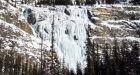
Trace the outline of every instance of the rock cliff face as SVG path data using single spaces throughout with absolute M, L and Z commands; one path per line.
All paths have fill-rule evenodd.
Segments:
M 112 41 L 115 36 L 118 40 L 122 40 L 126 39 L 132 41 L 139 41 L 139 37 L 140 37 L 139 33 L 140 27 L 140 15 L 138 11 L 140 11 L 140 8 L 136 6 L 131 6 L 133 7 L 127 6 L 118 6 L 112 5 L 114 6 L 107 6 L 107 8 L 101 7 L 93 7 L 92 11 L 94 16 L 93 19 L 95 19 L 96 24 L 94 24 L 98 27 L 92 28 L 92 27 L 90 28 L 91 38 L 95 40 L 96 42 L 101 43 L 97 40 L 103 40 L 109 43 L 111 43 L 111 39 Z
M 2 41 L 1 46 L 1 50 L 12 50 L 11 45 L 15 44 L 14 49 L 19 53 L 20 53 L 39 59 L 41 54 L 41 45 L 43 45 L 43 49 L 49 51 L 52 46 L 52 40 L 54 41 L 53 44 L 54 44 L 54 48 L 60 58 L 60 62 L 63 58 L 66 62 L 66 65 L 70 68 L 76 69 L 76 64 L 80 62 L 83 67 L 83 69 L 86 65 L 86 60 L 85 53 L 87 49 L 86 48 L 87 38 L 90 38 L 90 41 L 94 42 L 101 45 L 101 49 L 103 46 L 103 44 L 108 44 L 113 45 L 114 38 L 116 38 L 117 39 L 119 43 L 121 43 L 120 41 L 124 40 L 129 44 L 135 41 L 140 42 L 140 15 L 139 10 L 140 12 L 140 7 L 138 6 L 133 6 L 111 5 L 106 5 L 84 6 L 58 6 L 54 7 L 50 6 L 44 7 L 36 7 L 28 5 L 29 6 L 25 5 L 17 6 L 17 8 L 14 7 L 9 4 L 6 4 L 5 0 L 1 4 L 0 8 L 1 7 L 2 7 L 0 11 L 0 40 Z M 28 23 L 27 18 L 23 15 L 23 11 L 27 8 L 30 8 L 31 10 L 34 14 L 34 18 L 36 18 L 36 22 L 32 24 L 32 25 Z M 90 36 L 88 37 L 87 35 L 87 31 L 89 31 Z M 52 38 L 52 32 L 53 34 L 53 39 Z M 43 43 L 40 41 L 43 40 Z
M 22 15 L 23 14 L 22 9 L 23 8 L 19 8 L 19 9 L 12 6 L 8 3 L 2 0 L 0 2 L 1 7 L 2 7 L 0 11 L 0 39 L 1 43 L 0 44 L 0 51 L 4 52 L 2 51 L 12 50 L 12 49 L 16 51 L 16 52 L 24 55 L 28 55 L 32 57 L 32 56 L 38 59 L 40 56 L 40 48 L 41 40 L 34 35 L 32 25 L 29 24 Z M 49 46 L 46 46 L 50 44 L 49 43 L 46 45 L 44 45 L 44 47 L 49 49 Z M 11 46 L 13 46 L 14 45 L 13 49 Z

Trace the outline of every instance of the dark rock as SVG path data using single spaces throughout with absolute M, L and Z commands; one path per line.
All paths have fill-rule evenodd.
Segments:
M 32 13 L 32 11 L 29 7 L 28 9 L 28 13 Z
M 38 33 L 40 29 L 40 25 L 37 25 L 36 30 Z
M 26 17 L 27 18 L 29 14 L 33 13 L 32 12 L 30 8 L 26 8 L 23 12 L 24 17 Z
M 70 13 L 66 8 L 64 12 L 64 13 L 68 15 L 70 15 Z
M 24 16 L 26 17 L 29 24 L 35 24 L 36 22 L 36 18 L 34 14 L 33 14 L 31 9 L 30 8 L 26 8 L 23 13 Z
M 79 39 L 75 36 L 77 35 L 74 35 L 74 40 L 78 40 Z
M 33 24 L 35 24 L 36 23 L 36 19 L 34 15 L 33 14 L 29 14 L 27 18 L 28 23 Z
M 92 15 L 90 11 L 88 10 L 87 9 L 87 13 L 89 20 L 92 16 Z
M 87 10 L 88 19 L 93 23 L 95 24 L 95 19 L 92 18 L 93 16 L 89 10 Z
M 69 32 L 67 28 L 65 31 L 65 34 L 69 34 Z
M 45 32 L 48 33 L 47 29 L 44 29 Z
M 135 15 L 131 15 L 130 18 L 130 20 L 136 20 L 136 19 Z

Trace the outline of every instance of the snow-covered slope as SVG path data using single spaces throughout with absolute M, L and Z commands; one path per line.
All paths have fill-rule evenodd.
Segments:
M 92 18 L 95 19 L 96 23 L 95 25 L 99 26 L 97 27 L 99 28 L 91 28 L 91 38 L 95 40 L 95 42 L 100 43 L 98 44 L 105 43 L 111 43 L 112 39 L 113 41 L 114 35 L 118 40 L 122 40 L 126 39 L 130 41 L 138 41 L 140 42 L 139 36 L 140 38 L 140 31 L 139 33 L 140 27 L 139 28 L 140 24 L 140 14 L 138 12 L 140 11 L 140 7 L 138 6 L 121 5 L 98 5 L 94 7 L 93 7 L 92 11 L 95 16 Z M 104 41 L 105 39 L 106 41 L 106 42 Z
M 40 48 L 41 44 L 41 40 L 27 33 L 19 28 L 12 24 L 10 24 L 2 20 L 0 20 L 0 32 L 1 36 L 0 34 L 0 39 L 2 42 L 2 49 L 0 50 L 12 50 L 12 47 L 10 47 L 14 45 L 14 50 L 16 50 L 16 52 L 21 54 L 28 55 L 30 57 L 32 57 L 38 59 L 40 58 L 40 50 L 41 50 Z M 44 49 L 45 48 L 49 49 L 50 45 L 50 43 L 46 41 L 46 43 L 48 44 L 44 45 Z
M 3 42 L 2 47 L 3 45 L 3 50 L 11 50 L 10 44 L 11 45 L 12 45 L 14 41 L 16 44 L 15 49 L 18 53 L 27 54 L 30 56 L 32 56 L 37 59 L 40 58 L 40 54 L 41 46 L 42 42 L 40 41 L 43 40 L 43 49 L 50 50 L 51 50 L 52 43 L 51 45 L 52 39 L 52 30 L 54 34 L 53 38 L 54 42 L 54 48 L 58 55 L 60 59 L 60 61 L 65 60 L 65 65 L 71 69 L 76 69 L 76 64 L 79 62 L 83 69 L 86 65 L 86 55 L 85 57 L 87 38 L 87 32 L 85 31 L 89 30 L 90 32 L 91 39 L 100 44 L 106 42 L 111 44 L 114 38 L 114 34 L 119 40 L 127 39 L 131 41 L 140 41 L 139 36 L 140 38 L 140 31 L 139 33 L 140 27 L 139 15 L 140 7 L 138 6 L 129 7 L 131 6 L 114 5 L 97 5 L 92 7 L 82 6 L 81 7 L 77 6 L 56 6 L 54 7 L 50 6 L 36 7 L 28 5 L 23 5 L 17 6 L 17 8 L 14 7 L 9 4 L 7 5 L 5 1 L 2 1 L 2 6 L 1 4 L 2 9 L 0 12 L 1 17 L 0 18 L 0 38 Z M 30 8 L 32 11 L 36 18 L 36 23 L 32 25 L 27 23 L 27 17 L 23 16 L 23 12 L 26 8 Z M 139 18 L 136 20 L 128 20 L 132 14 L 133 12 Z M 3 15 L 4 14 L 8 15 L 8 18 Z M 15 19 L 12 18 L 16 15 Z M 6 13 L 10 13 L 10 16 Z M 54 28 L 51 27 L 54 26 Z
M 30 33 L 23 31 L 27 29 L 22 29 L 22 26 L 24 25 L 19 25 L 18 23 L 6 22 L 10 20 L 5 20 L 5 17 L 2 17 L 1 24 L 2 25 L 1 28 L 7 31 L 4 33 L 9 33 L 7 32 L 11 31 L 11 33 L 14 33 L 14 30 L 17 30 L 19 35 L 13 34 L 7 34 L 6 37 L 2 37 L 4 36 L 1 37 L 4 42 L 5 39 L 5 38 L 9 36 L 14 36 L 17 38 L 12 37 L 6 38 L 9 40 L 7 41 L 11 40 L 17 43 L 17 47 L 15 47 L 17 51 L 21 53 L 28 54 L 31 56 L 35 56 L 33 57 L 38 58 L 40 57 L 41 41 L 42 38 L 43 40 L 43 48 L 49 50 L 50 50 L 52 37 L 52 24 L 54 27 L 54 32 L 53 30 L 54 36 L 54 48 L 60 58 L 60 60 L 61 62 L 64 58 L 66 66 L 70 68 L 71 69 L 75 69 L 76 71 L 76 67 L 77 63 L 81 64 L 83 69 L 86 65 L 86 58 L 85 54 L 86 50 L 86 45 L 87 33 L 88 25 L 94 25 L 89 19 L 89 13 L 88 9 L 89 7 L 69 6 L 56 6 L 55 8 L 51 6 L 43 7 L 35 7 L 28 5 L 19 5 L 21 6 L 17 6 L 17 8 L 11 6 L 14 11 L 10 14 L 19 15 L 16 18 L 22 22 L 27 22 L 27 18 L 28 17 L 24 16 L 23 12 L 26 8 L 30 8 L 31 9 L 33 14 L 35 14 L 36 20 L 36 24 L 28 26 L 28 23 L 27 26 L 32 32 L 32 34 L 28 34 Z M 9 10 L 5 9 L 4 11 L 9 12 L 11 12 Z M 6 47 L 5 48 L 9 47 L 9 45 L 5 45 Z M 5 43 L 5 44 L 8 43 L 10 42 L 6 42 Z M 4 7 L 6 8 L 6 6 L 2 6 Z M 54 21 L 54 25 L 53 23 Z
M 35 62 L 37 60 L 39 62 L 41 51 L 40 53 L 41 49 L 41 47 L 40 49 L 42 43 L 40 38 L 35 37 L 33 33 L 32 28 L 27 22 L 23 21 L 24 20 L 20 17 L 24 17 L 22 16 L 21 16 L 23 12 L 19 11 L 19 9 L 12 6 L 6 2 L 2 0 L 3 1 L 0 1 L 1 6 L 0 6 L 2 10 L 0 10 L 0 41 L 3 41 L 0 43 L 1 47 L 0 50 L 4 51 L 9 50 L 14 50 L 18 53 L 20 54 L 27 55 L 27 56 L 35 58 Z M 43 48 L 45 51 L 45 49 L 49 50 L 51 45 L 49 41 L 45 40 L 46 44 L 43 44 Z

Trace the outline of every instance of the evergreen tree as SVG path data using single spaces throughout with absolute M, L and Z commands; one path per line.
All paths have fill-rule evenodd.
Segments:
M 21 62 L 25 61 L 23 59 L 22 61 L 22 56 L 19 54 L 17 54 L 16 62 L 15 69 L 15 74 L 18 74 L 16 75 L 21 74 L 23 73 L 20 71 L 22 68 L 21 66 L 22 66 Z M 23 71 L 24 70 L 22 70 L 22 71 Z
M 74 71 L 72 70 L 70 70 L 70 74 L 68 75 L 75 75 Z
M 126 61 L 127 57 L 126 56 L 127 52 L 127 48 L 128 48 L 125 41 L 122 41 L 120 55 L 121 53 L 120 57 L 121 55 L 120 64 L 120 75 L 127 75 L 126 72 L 127 74 L 126 70 L 127 72 L 126 67 L 127 59 Z
M 3 59 L 4 54 L 0 51 L 0 72 L 2 72 L 3 65 L 3 61 L 4 57 Z
M 129 3 L 133 3 L 135 5 L 139 5 L 140 4 L 140 0 L 133 0 Z
M 9 3 L 9 0 L 6 0 L 7 3 Z
M 17 1 L 15 0 L 15 5 L 13 6 L 17 7 L 16 6 Z
M 2 40 L 0 38 L 0 73 L 2 71 L 3 63 L 3 57 L 4 55 L 1 50 L 2 50 Z
M 106 4 L 115 4 L 113 3 L 117 0 L 106 0 Z
M 81 66 L 78 62 L 77 64 L 77 75 L 83 75 L 82 72 L 81 67 L 79 66 Z
M 134 45 L 132 46 L 131 57 L 131 70 L 134 75 L 136 75 L 140 74 L 139 70 L 140 68 L 140 66 L 139 55 L 140 57 L 139 52 L 138 42 L 134 42 Z
M 88 5 L 92 5 L 96 3 L 96 0 L 86 0 L 85 4 Z
M 112 53 L 113 51 L 112 56 L 113 60 L 112 58 L 113 63 L 112 61 L 112 66 L 114 69 L 114 75 L 120 75 L 120 71 L 119 67 L 120 61 L 120 56 L 119 58 L 120 54 L 118 53 L 120 53 L 117 39 L 115 37 L 114 40 L 114 45 Z
M 95 66 L 94 68 L 95 62 L 95 51 L 94 47 L 95 49 L 94 45 L 95 45 L 93 41 L 93 45 L 89 38 L 87 38 L 87 47 L 86 54 L 87 58 L 86 56 L 87 60 L 86 58 L 87 64 L 87 65 L 85 69 L 85 75 L 95 75 L 95 68 L 94 70 Z M 87 29 L 86 33 L 87 31 L 87 36 L 90 37 L 90 33 Z M 90 27 L 87 28 L 90 29 Z
M 108 75 L 112 75 L 110 73 L 111 69 L 110 65 L 111 65 L 110 57 L 108 51 L 108 46 L 106 44 L 103 51 L 103 58 L 104 56 L 103 60 L 104 58 L 103 62 L 105 63 L 102 63 L 102 73 L 100 74 Z
M 37 64 L 35 63 L 33 63 L 33 68 L 32 72 L 33 70 L 33 75 L 38 75 L 37 66 Z

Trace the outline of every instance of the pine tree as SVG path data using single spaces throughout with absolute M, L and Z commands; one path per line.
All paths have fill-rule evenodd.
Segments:
M 94 47 L 95 49 L 94 45 L 95 45 L 93 41 L 93 45 L 89 38 L 90 37 L 90 33 L 87 29 L 86 33 L 87 31 L 87 37 L 88 35 L 87 41 L 87 45 L 86 56 L 87 60 L 86 58 L 87 64 L 87 65 L 85 69 L 85 75 L 95 75 L 94 64 L 95 66 L 95 51 Z M 87 28 L 90 29 L 90 26 Z
M 35 7 L 37 7 L 37 2 L 35 0 Z
M 2 48 L 2 40 L 0 38 L 0 73 L 2 71 L 3 63 L 3 53 L 1 52 Z
M 16 6 L 17 1 L 15 0 L 15 5 L 13 6 L 17 7 Z
M 115 0 L 106 0 L 106 4 L 114 4 Z
M 135 5 L 139 5 L 140 4 L 140 0 L 133 0 L 129 3 L 133 3 Z
M 132 68 L 131 69 L 133 74 L 137 75 L 140 74 L 139 70 L 140 68 L 139 54 L 139 51 L 138 42 L 134 42 L 134 45 L 132 46 L 131 57 L 131 66 Z
M 17 75 L 21 73 L 20 71 L 21 65 L 21 56 L 18 54 L 15 55 L 18 57 L 15 58 L 14 71 L 14 75 Z
M 96 3 L 96 0 L 86 0 L 85 5 L 92 5 Z
M 0 41 L 0 52 L 2 48 L 2 43 L 3 43 L 1 38 Z
M 33 70 L 33 75 L 38 75 L 37 68 L 37 64 L 35 63 L 33 63 L 33 68 L 32 72 Z
M 70 74 L 68 75 L 75 75 L 74 71 L 72 70 L 70 70 Z
M 6 0 L 7 3 L 9 3 L 9 0 Z
M 4 54 L 0 51 L 0 72 L 2 72 L 3 64 L 3 58 Z
M 111 67 L 111 63 L 110 58 L 108 51 L 108 46 L 106 44 L 104 47 L 103 54 L 104 59 L 103 57 L 104 60 L 103 61 L 104 63 L 102 65 L 102 70 L 103 68 L 102 73 L 102 74 L 107 75 L 112 75 L 110 73 L 111 69 L 110 65 Z
M 98 44 L 95 45 L 96 49 L 95 49 L 96 51 L 93 53 L 96 54 L 94 55 L 96 57 L 93 59 L 95 61 L 94 68 L 95 68 L 95 75 L 100 75 L 99 64 L 100 64 L 99 60 L 101 59 L 99 57 L 100 57 L 100 54 L 99 54 L 99 45 Z M 95 53 L 96 52 L 96 53 Z M 96 55 L 96 56 L 95 55 Z
M 128 48 L 125 41 L 122 41 L 120 55 L 121 53 L 120 57 L 121 55 L 120 64 L 120 75 L 128 75 L 125 73 L 127 73 L 125 68 L 126 68 L 127 59 L 126 61 L 127 57 L 126 56 L 127 51 L 127 47 Z
M 84 75 L 82 73 L 81 66 L 78 62 L 77 64 L 77 75 Z
M 85 75 L 96 75 L 100 74 L 99 69 L 99 63 L 100 65 L 99 58 L 100 60 L 99 55 L 100 57 L 99 52 L 99 45 L 94 43 L 94 40 L 92 43 L 91 41 L 88 37 L 87 40 L 87 50 L 86 54 L 87 58 L 87 67 L 85 69 Z M 90 32 L 91 31 L 87 30 L 87 36 L 90 37 Z M 90 29 L 90 25 L 88 28 Z
M 120 56 L 119 52 L 120 54 L 119 47 L 117 41 L 116 37 L 115 39 L 114 37 L 114 45 L 113 49 L 112 53 L 113 51 L 112 55 L 113 61 L 112 59 L 113 63 L 112 61 L 114 69 L 114 73 L 115 75 L 119 75 L 120 73 L 119 65 L 120 63 L 120 59 L 119 54 Z

